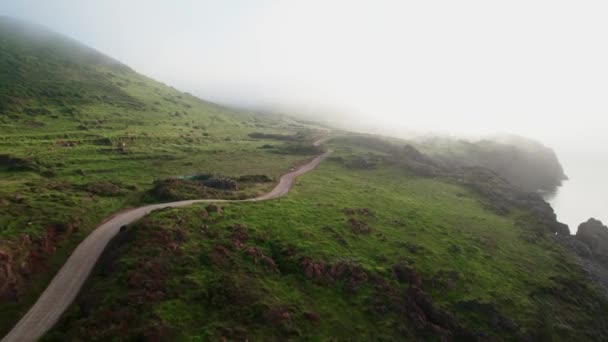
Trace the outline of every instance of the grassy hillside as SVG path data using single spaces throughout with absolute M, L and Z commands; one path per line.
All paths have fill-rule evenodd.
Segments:
M 195 196 L 243 197 L 262 192 L 272 187 L 274 180 L 294 164 L 311 157 L 316 152 L 297 147 L 308 145 L 318 129 L 289 119 L 234 111 L 209 103 L 138 74 L 126 66 L 79 43 L 39 27 L 1 16 L 0 21 L 0 99 L 0 252 L 0 259 L 8 268 L 0 269 L 0 334 L 7 329 L 37 296 L 74 246 L 106 216 L 121 209 L 146 202 L 166 200 L 157 194 L 181 196 L 180 192 L 189 192 Z M 262 175 L 266 182 L 240 181 L 238 191 L 227 191 L 208 188 L 182 180 L 154 184 L 153 182 L 199 174 L 236 178 L 251 175 Z M 260 134 L 249 136 L 257 132 L 282 134 L 278 136 Z
M 126 228 L 112 243 L 87 286 L 57 327 L 46 338 L 50 340 L 248 340 L 330 339 L 393 340 L 413 339 L 608 340 L 607 302 L 589 282 L 571 255 L 556 242 L 555 234 L 564 235 L 568 229 L 557 223 L 552 209 L 536 195 L 520 191 L 488 169 L 445 163 L 433 153 L 462 146 L 440 146 L 420 151 L 403 141 L 357 136 L 332 140 L 334 154 L 317 170 L 301 178 L 289 197 L 266 202 L 193 207 L 159 211 Z M 81 44 L 41 28 L 8 18 L 0 19 L 0 77 L 0 335 L 9 330 L 34 301 L 77 243 L 110 213 L 146 203 L 192 198 L 243 198 L 270 190 L 281 173 L 321 152 L 309 143 L 327 133 L 314 125 L 282 117 L 235 111 L 209 103 L 140 75 L 128 67 Z
M 556 243 L 552 232 L 542 230 L 529 210 L 507 203 L 509 213 L 494 211 L 476 188 L 440 175 L 428 176 L 410 155 L 399 157 L 376 145 L 354 139 L 339 139 L 333 143 L 334 155 L 317 170 L 302 177 L 289 197 L 271 202 L 205 206 L 157 211 L 122 233 L 107 252 L 95 276 L 56 329 L 47 336 L 47 340 L 127 339 L 132 340 L 350 340 L 440 340 L 444 339 L 487 340 L 605 340 L 608 336 L 606 313 L 608 303 L 587 280 L 570 255 Z

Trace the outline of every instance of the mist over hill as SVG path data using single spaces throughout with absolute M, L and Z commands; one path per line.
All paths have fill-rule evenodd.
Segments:
M 561 164 L 554 150 L 532 139 L 510 135 L 499 135 L 476 140 L 437 136 L 433 137 L 419 138 L 420 148 L 441 164 L 452 167 L 463 167 L 480 166 L 491 170 L 497 173 L 513 184 L 529 191 L 552 191 L 562 183 L 567 177 Z

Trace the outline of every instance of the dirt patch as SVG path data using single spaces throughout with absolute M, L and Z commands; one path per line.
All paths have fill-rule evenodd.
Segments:
M 362 221 L 358 220 L 354 218 L 350 218 L 347 222 L 350 228 L 353 233 L 358 234 L 368 235 L 372 232 L 372 228 L 366 223 Z
M 229 263 L 231 259 L 232 253 L 229 249 L 222 245 L 216 245 L 211 252 L 210 254 L 209 252 L 209 257 L 211 261 L 214 265 L 220 266 L 224 266 L 228 264 Z
M 240 250 L 243 246 L 245 242 L 249 239 L 248 231 L 247 227 L 239 224 L 235 224 L 232 228 L 231 241 L 233 246 L 236 250 Z
M 58 223 L 50 224 L 46 226 L 44 235 L 40 237 L 31 237 L 26 234 L 22 235 L 19 243 L 17 249 L 6 248 L 5 250 L 0 250 L 0 299 L 11 300 L 17 300 L 22 293 L 26 290 L 28 280 L 35 274 L 46 272 L 48 268 L 48 261 L 51 255 L 54 254 L 59 243 L 68 237 L 79 229 L 80 224 L 76 220 L 69 223 Z
M 368 274 L 359 264 L 351 261 L 340 261 L 334 264 L 328 264 L 322 261 L 315 261 L 309 257 L 305 257 L 301 259 L 300 264 L 307 278 L 311 279 L 323 284 L 334 284 L 337 282 L 343 282 L 347 289 L 352 290 L 356 290 L 357 289 L 368 281 Z
M 272 272 L 276 272 L 277 269 L 275 261 L 270 257 L 265 254 L 262 250 L 254 246 L 250 246 L 247 250 L 247 254 L 253 259 L 256 264 L 262 264 L 266 270 Z

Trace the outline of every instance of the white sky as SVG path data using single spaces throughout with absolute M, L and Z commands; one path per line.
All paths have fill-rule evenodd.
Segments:
M 308 109 L 329 108 L 339 112 L 342 118 L 395 130 L 404 128 L 473 134 L 508 132 L 531 136 L 549 142 L 585 139 L 608 146 L 605 131 L 608 127 L 608 1 L 518 1 L 432 1 L 278 0 L 274 1 L 232 0 L 203 1 L 77 0 L 0 0 L 0 13 L 40 23 L 76 39 L 122 61 L 145 74 L 207 99 L 222 102 L 258 105 L 274 104 Z

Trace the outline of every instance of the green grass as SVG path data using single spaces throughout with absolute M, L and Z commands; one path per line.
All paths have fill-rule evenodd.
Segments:
M 265 202 L 224 205 L 224 213 L 207 215 L 204 205 L 156 212 L 129 228 L 125 243 L 116 245 L 75 305 L 48 338 L 62 340 L 95 336 L 100 339 L 154 337 L 176 340 L 217 340 L 223 336 L 229 339 L 272 340 L 298 339 L 311 340 L 387 340 L 438 337 L 436 333 L 426 336 L 403 311 L 402 294 L 408 286 L 397 283 L 392 268 L 398 264 L 409 265 L 422 275 L 422 287 L 432 298 L 437 307 L 452 313 L 468 329 L 501 339 L 517 339 L 521 336 L 567 341 L 576 338 L 599 341 L 606 337 L 605 320 L 599 312 L 607 307 L 594 290 L 584 285 L 576 295 L 568 292 L 571 284 L 584 284 L 583 274 L 549 235 L 533 243 L 524 238 L 528 233 L 515 222 L 525 213 L 516 209 L 508 216 L 500 216 L 484 209 L 481 199 L 469 189 L 437 179 L 421 178 L 395 166 L 381 165 L 371 170 L 352 169 L 336 161 L 326 161 L 315 171 L 300 178 L 287 198 Z M 330 283 L 307 278 L 302 262 L 306 257 L 331 266 L 344 261 L 363 269 L 369 279 L 353 288 L 345 278 Z M 256 262 L 246 250 L 255 247 L 275 262 L 277 271 L 269 271 L 262 261 Z M 355 218 L 372 227 L 370 234 L 357 234 L 349 227 L 348 218 Z M 246 226 L 248 238 L 240 249 L 233 243 L 236 225 Z M 336 154 L 348 158 L 361 154 L 361 150 L 335 143 Z M 495 314 L 463 308 L 463 303 L 472 301 L 489 305 Z M 507 318 L 518 325 L 514 331 L 492 325 L 496 317 Z M 346 213 L 347 208 L 368 208 L 373 215 Z M 276 311 L 289 313 L 289 319 L 276 321 Z M 320 317 L 318 323 L 307 319 L 305 315 L 312 312 Z M 96 322 L 115 319 L 123 323 L 100 325 Z M 450 286 L 446 274 L 458 275 Z M 217 253 L 218 246 L 225 248 L 226 257 Z M 159 282 L 144 290 L 146 281 Z M 83 302 L 91 309 L 83 314 Z M 132 280 L 143 276 L 140 284 Z
M 288 118 L 236 111 L 207 102 L 136 73 L 128 67 L 81 44 L 41 28 L 0 16 L 0 68 L 7 71 L 0 74 L 0 227 L 0 252 L 10 255 L 18 293 L 0 294 L 0 334 L 8 329 L 25 311 L 45 286 L 75 245 L 107 216 L 122 209 L 140 205 L 151 198 L 145 194 L 154 187 L 153 181 L 204 173 L 232 177 L 247 175 L 265 175 L 275 180 L 294 165 L 311 156 L 282 147 L 293 144 L 271 138 L 255 139 L 248 135 L 257 131 L 272 134 L 302 134 L 301 144 L 308 144 L 319 129 L 313 125 L 299 123 Z M 270 189 L 274 183 L 245 185 L 237 194 L 217 193 L 221 196 L 252 196 Z M 109 181 L 116 191 L 108 193 L 91 191 L 90 189 L 107 187 Z M 76 231 L 69 233 L 58 227 L 74 226 Z M 48 241 L 49 229 L 58 236 Z M 40 259 L 32 258 L 32 253 L 40 254 Z M 44 250 L 49 241 L 52 250 Z M 268 144 L 275 148 L 261 148 Z
M 59 325 L 46 338 L 58 340 L 123 339 L 216 340 L 224 336 L 232 340 L 329 340 L 437 339 L 466 331 L 497 339 L 606 340 L 606 305 L 565 252 L 534 222 L 525 208 L 509 208 L 509 215 L 498 215 L 478 192 L 458 184 L 429 164 L 428 159 L 402 147 L 403 141 L 353 138 L 333 141 L 334 157 L 323 163 L 319 169 L 302 177 L 287 198 L 260 203 L 228 204 L 222 214 L 210 213 L 202 206 L 156 212 L 122 232 L 107 251 L 94 276 Z M 0 335 L 9 330 L 31 305 L 73 249 L 104 217 L 118 210 L 161 199 L 149 195 L 155 181 L 209 173 L 234 178 L 246 175 L 263 175 L 274 179 L 319 151 L 308 145 L 323 132 L 315 125 L 286 118 L 231 110 L 206 102 L 141 75 L 118 62 L 76 42 L 30 25 L 0 16 L 0 69 L 8 71 L 0 75 L 0 250 L 9 257 L 13 277 L 7 282 L 17 290 L 0 292 Z M 170 192 L 177 197 L 205 194 L 228 198 L 252 196 L 271 189 L 273 182 L 246 184 L 238 191 Z M 329 281 L 326 269 L 320 278 L 308 274 L 312 264 L 343 270 Z M 394 267 L 422 276 L 422 283 L 395 278 Z M 243 234 L 245 225 L 248 238 L 235 245 L 235 234 Z M 417 298 L 411 293 L 418 288 L 425 292 Z M 425 172 L 435 176 L 427 178 L 416 176 Z

